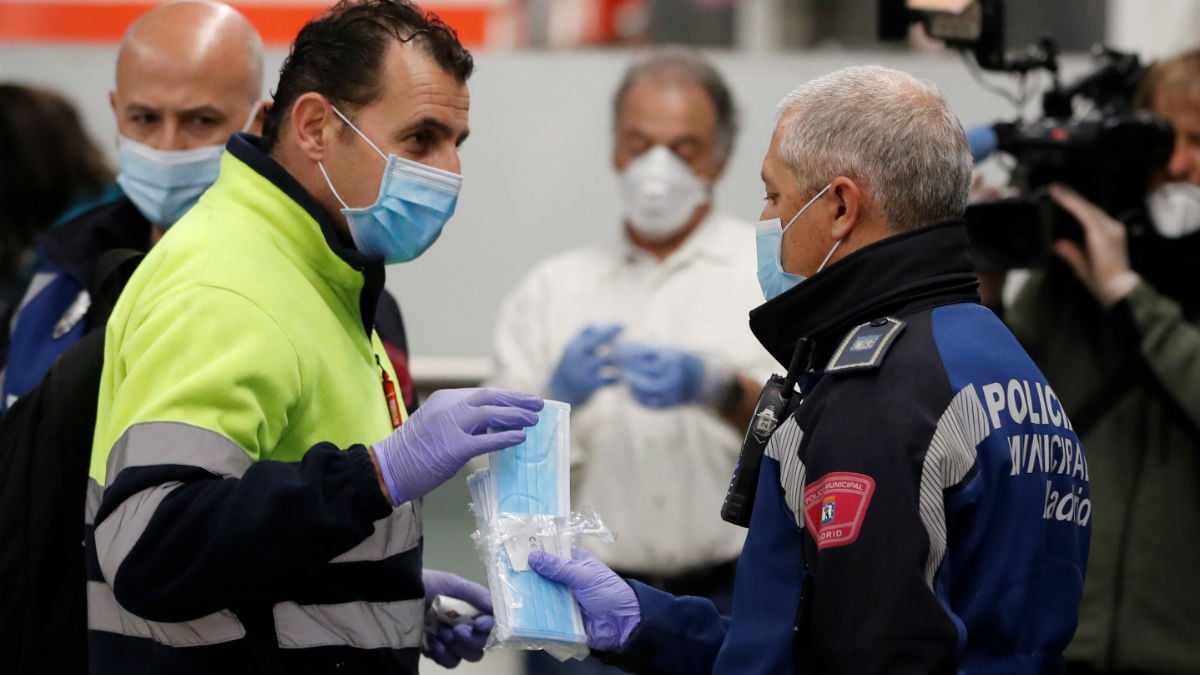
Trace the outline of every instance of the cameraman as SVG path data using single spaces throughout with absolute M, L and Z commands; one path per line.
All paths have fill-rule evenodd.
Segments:
M 1136 104 L 1164 115 L 1176 130 L 1175 146 L 1167 166 L 1151 178 L 1145 211 L 1118 222 L 1078 194 L 1063 188 L 1052 189 L 1052 197 L 1082 224 L 1083 244 L 1061 239 L 1053 245 L 1059 260 L 1033 275 L 1007 313 L 1006 320 L 1056 388 L 1088 452 L 1094 509 L 1092 546 L 1076 636 L 1067 652 L 1069 673 L 1200 673 L 1200 438 L 1200 286 L 1194 276 L 1200 265 L 1200 48 L 1152 65 L 1140 84 Z

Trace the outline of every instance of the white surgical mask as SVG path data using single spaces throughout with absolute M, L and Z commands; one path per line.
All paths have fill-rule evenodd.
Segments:
M 1154 227 L 1161 236 L 1172 239 L 1179 238 L 1200 230 L 1200 186 L 1186 182 L 1172 182 L 1163 185 L 1152 192 L 1147 198 L 1147 204 Z
M 624 215 L 636 233 L 650 241 L 664 241 L 678 233 L 688 222 L 696 208 L 708 200 L 709 184 L 692 173 L 687 165 L 665 146 L 656 145 L 629 163 L 620 178 L 624 205 Z

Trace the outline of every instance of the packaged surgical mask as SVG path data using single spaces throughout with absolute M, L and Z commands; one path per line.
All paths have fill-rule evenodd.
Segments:
M 1147 198 L 1147 205 L 1153 225 L 1161 236 L 1171 239 L 1177 239 L 1200 230 L 1200 186 L 1186 182 L 1172 182 L 1163 185 L 1152 192 Z
M 650 241 L 663 241 L 675 235 L 685 226 L 697 207 L 708 200 L 709 185 L 695 175 L 683 161 L 665 146 L 656 145 L 629 163 L 621 175 L 621 185 L 625 217 L 636 232 Z
M 570 588 L 534 573 L 527 565 L 528 555 L 535 547 L 569 559 L 580 534 L 608 535 L 608 531 L 594 514 L 572 514 L 570 510 L 570 455 L 569 404 L 547 400 L 536 425 L 526 429 L 526 442 L 489 455 L 489 468 L 472 474 L 468 479 L 478 526 L 475 537 L 484 561 L 493 598 L 495 625 L 487 646 L 544 650 L 562 660 L 585 657 L 589 652 L 581 615 Z

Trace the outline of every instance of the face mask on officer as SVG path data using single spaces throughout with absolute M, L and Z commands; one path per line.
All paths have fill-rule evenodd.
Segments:
M 811 199 L 791 218 L 786 226 L 781 227 L 781 218 L 775 218 L 759 221 L 756 227 L 756 243 L 758 267 L 758 278 L 765 299 L 769 301 L 796 286 L 806 279 L 805 275 L 787 272 L 783 269 L 781 261 L 781 250 L 783 235 L 805 211 L 830 189 L 832 184 L 828 184 Z M 835 243 L 814 274 L 822 270 L 843 241 L 839 239 Z
M 1171 182 L 1163 185 L 1153 191 L 1147 198 L 1147 205 L 1152 223 L 1159 235 L 1166 238 L 1175 239 L 1200 231 L 1200 186 L 1187 182 Z
M 118 139 L 118 163 L 120 168 L 117 183 L 146 219 L 164 229 L 169 228 L 194 206 L 200 197 L 217 179 L 225 144 L 217 144 L 188 150 L 164 151 L 142 144 L 122 135 Z M 252 106 L 248 119 L 240 131 L 247 131 L 256 118 L 259 104 Z
M 662 145 L 656 145 L 630 162 L 620 176 L 624 210 L 624 215 L 636 233 L 650 241 L 665 241 L 679 232 L 688 222 L 697 207 L 709 200 L 709 184 L 695 175 L 687 165 L 669 149 Z
M 384 153 L 335 106 L 332 110 L 386 162 L 377 198 L 371 206 L 353 209 L 340 197 L 322 163 L 316 162 L 332 193 L 342 206 L 341 213 L 345 216 L 356 248 L 362 253 L 381 257 L 389 264 L 412 261 L 427 250 L 439 237 L 445 224 L 454 213 L 462 182 L 462 175 Z

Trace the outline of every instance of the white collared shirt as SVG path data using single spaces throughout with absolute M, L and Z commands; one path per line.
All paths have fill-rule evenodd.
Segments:
M 537 265 L 502 303 L 497 324 L 492 385 L 542 394 L 568 343 L 589 323 L 617 322 L 625 326 L 618 339 L 662 345 L 714 356 L 755 381 L 764 381 L 778 366 L 748 329 L 748 311 L 764 301 L 756 277 L 755 232 L 749 223 L 711 214 L 667 260 L 660 261 L 625 240 L 560 254 Z M 612 544 L 585 542 L 605 563 L 624 570 L 669 575 L 695 567 L 726 562 L 739 555 L 746 531 L 722 521 L 719 514 L 741 443 L 742 431 L 733 429 L 714 412 L 694 405 L 654 411 L 638 404 L 622 382 L 598 390 L 588 401 L 572 410 L 572 506 L 594 508 L 618 539 Z

